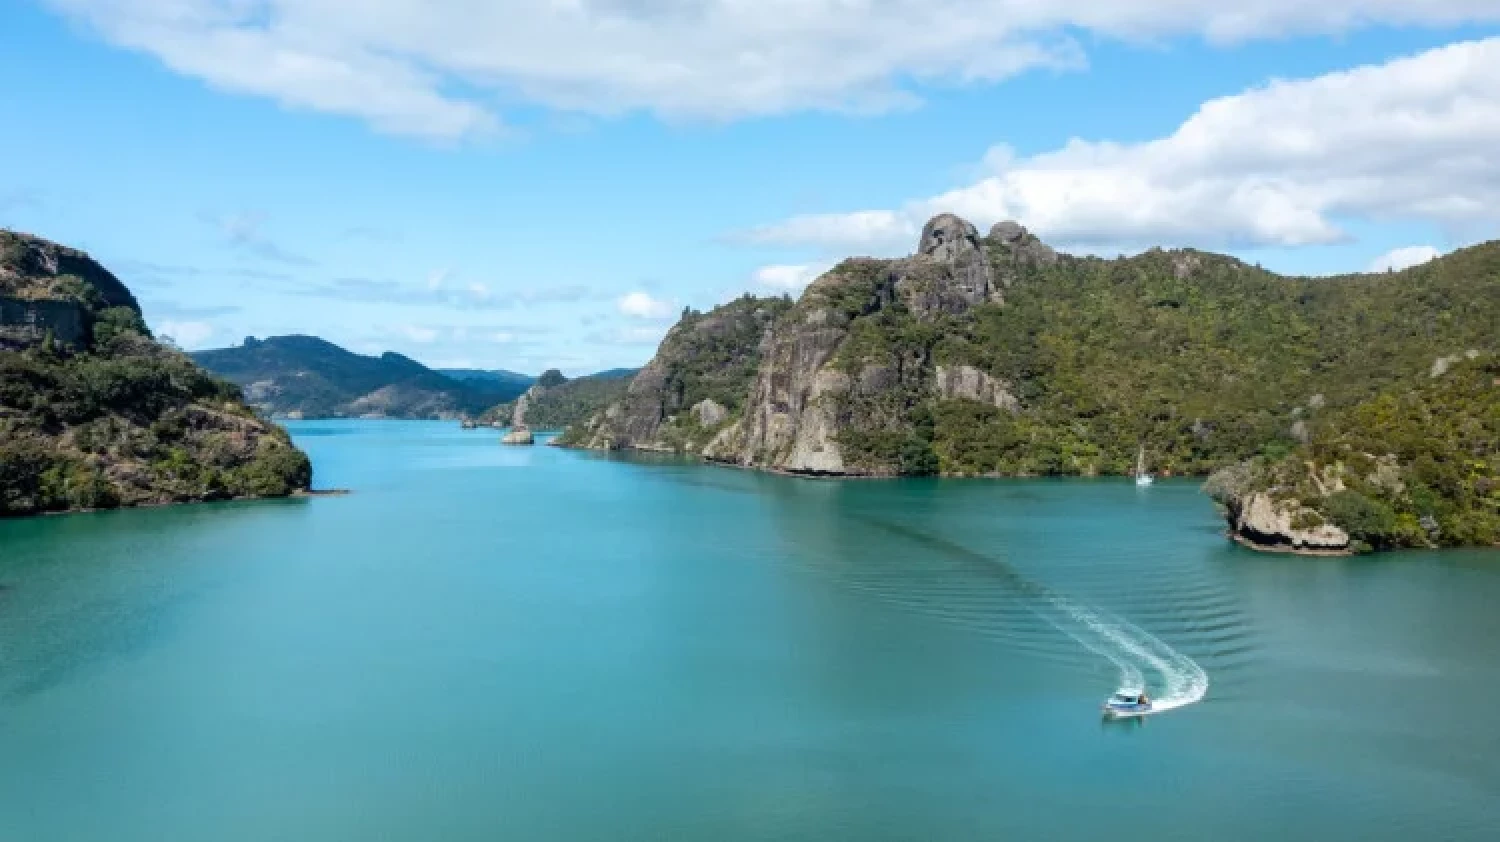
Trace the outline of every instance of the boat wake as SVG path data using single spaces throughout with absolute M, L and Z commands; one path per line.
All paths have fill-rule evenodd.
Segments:
M 1021 611 L 1036 617 L 1087 650 L 1111 663 L 1118 672 L 1119 690 L 1135 693 L 1148 691 L 1152 698 L 1151 714 L 1182 708 L 1204 699 L 1209 687 L 1209 676 L 1198 663 L 1143 628 L 1103 610 L 1084 605 L 1027 576 L 1004 559 L 975 552 L 944 537 L 886 522 L 870 521 L 872 525 L 933 549 L 972 574 L 984 570 L 991 582 L 997 577 L 1009 586 Z M 867 587 L 875 583 L 867 580 L 859 584 L 901 604 L 978 628 L 990 625 L 972 614 L 972 609 L 983 610 L 981 605 L 971 605 L 970 611 L 945 609 L 934 611 L 938 606 L 921 599 L 907 586 L 899 596 L 886 586 Z M 915 591 L 931 589 L 918 586 Z
M 1074 602 L 1060 595 L 1049 593 L 1047 610 L 1040 612 L 1048 622 L 1086 648 L 1110 661 L 1119 670 L 1119 690 L 1136 694 L 1148 689 L 1147 672 L 1155 675 L 1151 712 L 1158 713 L 1187 706 L 1204 699 L 1209 686 L 1208 674 L 1192 659 L 1136 625 Z

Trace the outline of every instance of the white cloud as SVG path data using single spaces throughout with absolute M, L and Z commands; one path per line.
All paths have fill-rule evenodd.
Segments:
M 201 321 L 163 321 L 157 325 L 156 331 L 158 335 L 168 337 L 179 346 L 186 349 L 194 349 L 202 347 L 214 334 L 215 330 L 209 323 Z
M 1220 43 L 1301 33 L 1335 33 L 1376 25 L 1442 25 L 1500 20 L 1500 6 L 1490 0 L 1247 0 L 1224 4 L 1198 0 L 1078 0 L 1069 4 L 1024 0 L 664 0 L 327 0 L 46 0 L 114 44 L 152 55 L 172 69 L 227 91 L 268 97 L 287 107 L 358 117 L 385 131 L 442 140 L 494 133 L 501 123 L 490 102 L 502 99 L 597 115 L 644 109 L 665 115 L 727 118 L 800 109 L 880 110 L 911 105 L 920 86 L 988 83 L 1036 67 L 1077 67 L 1086 61 L 1080 42 L 1100 37 L 1144 41 L 1188 35 Z
M 669 318 L 674 314 L 675 306 L 672 302 L 654 298 L 646 292 L 634 291 L 617 300 L 617 308 L 622 314 L 636 318 L 657 320 Z
M 443 289 L 453 273 L 451 269 L 442 269 L 431 272 L 428 276 L 426 283 L 427 288 L 434 291 Z
M 478 282 L 471 282 L 467 288 L 470 294 L 477 299 L 482 300 L 488 299 L 492 293 L 486 284 Z
M 757 284 L 780 291 L 799 292 L 819 276 L 830 268 L 828 263 L 816 263 L 818 264 L 770 265 L 759 268 L 753 274 L 753 279 Z
M 1367 271 L 1374 272 L 1397 271 L 1426 263 L 1440 256 L 1441 252 L 1435 247 L 1425 245 L 1398 248 L 1381 255 L 1371 262 Z
M 1062 245 L 1119 248 L 1159 244 L 1300 246 L 1347 239 L 1339 219 L 1422 220 L 1457 227 L 1500 220 L 1500 161 L 1492 151 L 1500 146 L 1500 38 L 1456 44 L 1399 60 L 1305 80 L 1283 81 L 1205 103 L 1170 136 L 1135 144 L 1074 140 L 1054 151 L 1023 159 L 998 148 L 985 158 L 990 173 L 977 182 L 934 197 L 912 200 L 898 209 L 798 217 L 747 232 L 747 239 L 763 243 L 846 249 L 911 249 L 921 224 L 936 212 L 953 211 L 984 227 L 1000 219 L 1017 218 L 1046 239 Z

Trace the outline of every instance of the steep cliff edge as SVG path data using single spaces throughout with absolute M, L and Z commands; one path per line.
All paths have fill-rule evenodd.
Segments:
M 559 440 L 560 444 L 610 450 L 626 449 L 698 452 L 736 418 L 745 405 L 748 387 L 760 364 L 769 327 L 791 307 L 789 299 L 746 296 L 705 313 L 690 311 L 666 334 L 656 355 L 630 382 L 623 396 L 582 424 L 573 427 Z
M 237 388 L 206 373 L 182 353 L 154 342 L 132 294 L 112 274 L 82 253 L 29 235 L 0 231 L 0 350 L 0 516 L 52 511 L 257 496 L 282 496 L 309 488 L 311 465 L 282 429 L 257 418 L 242 402 Z

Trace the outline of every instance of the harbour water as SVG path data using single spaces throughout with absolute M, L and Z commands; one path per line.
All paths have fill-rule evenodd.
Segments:
M 496 430 L 461 431 L 456 424 L 346 421 L 290 425 L 314 461 L 318 486 L 351 488 L 350 496 L 97 513 L 0 522 L 0 841 L 183 840 L 910 840 L 1147 838 L 1154 840 L 1492 840 L 1500 837 L 1500 652 L 1500 553 L 1477 551 L 1316 560 L 1253 554 L 1224 540 L 1215 510 L 1192 481 L 951 481 L 833 482 L 790 479 L 678 461 L 499 446 Z M 1137 723 L 1103 723 L 1098 706 L 1115 687 L 1135 681 L 1173 709 Z

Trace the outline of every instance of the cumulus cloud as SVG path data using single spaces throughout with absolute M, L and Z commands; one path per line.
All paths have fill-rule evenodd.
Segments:
M 1398 248 L 1381 255 L 1372 261 L 1367 271 L 1374 272 L 1397 271 L 1426 263 L 1440 256 L 1440 251 L 1434 247 L 1425 245 Z
M 1303 80 L 1281 81 L 1205 103 L 1170 135 L 1142 143 L 1073 140 L 1058 150 L 1021 158 L 1000 147 L 986 157 L 987 174 L 978 181 L 937 196 L 912 200 L 897 209 L 801 216 L 750 231 L 742 236 L 757 243 L 848 249 L 910 249 L 923 222 L 934 213 L 951 210 L 984 227 L 1007 217 L 1020 220 L 1048 240 L 1067 246 L 1123 248 L 1156 244 L 1301 246 L 1347 239 L 1339 219 L 1423 220 L 1456 227 L 1500 219 L 1500 167 L 1492 150 L 1500 147 L 1500 38 L 1455 44 L 1399 60 Z
M 779 291 L 792 292 L 799 292 L 829 268 L 829 264 L 823 263 L 816 264 L 770 265 L 759 268 L 753 274 L 753 279 L 758 285 Z
M 669 318 L 674 314 L 675 306 L 672 302 L 654 298 L 644 291 L 635 291 L 622 296 L 616 303 L 617 308 L 622 314 L 635 318 L 657 320 Z
M 214 334 L 214 328 L 206 322 L 200 321 L 175 321 L 169 320 L 158 323 L 155 333 L 169 338 L 179 346 L 186 349 L 194 349 L 202 347 Z
M 113 44 L 152 55 L 171 69 L 227 91 L 271 98 L 284 106 L 363 118 L 379 130 L 442 140 L 493 134 L 502 127 L 492 102 L 502 98 L 591 115 L 644 110 L 666 115 L 726 118 L 809 109 L 872 111 L 911 105 L 925 86 L 985 83 L 1038 67 L 1077 67 L 1087 62 L 1080 41 L 1102 38 L 1145 40 L 1185 36 L 1221 43 L 1301 33 L 1335 33 L 1376 25 L 1443 25 L 1500 20 L 1498 4 L 1473 0 L 1241 0 L 1232 4 L 1174 0 L 1078 0 L 1069 4 L 1024 0 L 596 0 L 384 0 L 378 4 L 355 0 L 45 0 Z

